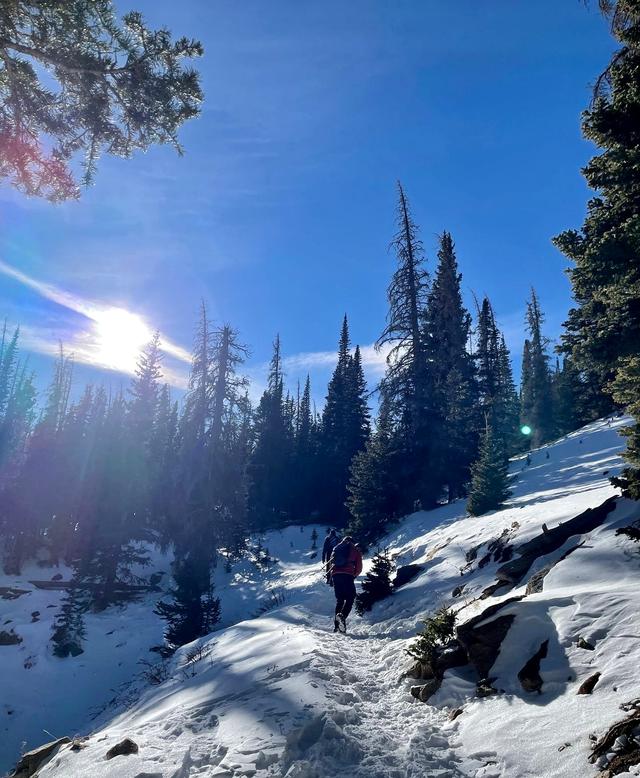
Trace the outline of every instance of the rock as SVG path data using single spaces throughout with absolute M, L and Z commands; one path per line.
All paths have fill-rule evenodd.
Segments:
M 71 742 L 70 738 L 63 737 L 40 746 L 37 748 L 23 754 L 17 765 L 13 774 L 13 778 L 28 778 L 34 774 L 44 762 L 50 758 L 56 753 L 60 746 Z
M 580 636 L 577 641 L 577 647 L 585 650 L 594 651 L 596 647 Z
M 58 573 L 54 575 L 51 580 L 54 581 L 58 581 L 62 580 L 63 576 L 61 573 Z
M 483 698 L 498 694 L 498 690 L 492 686 L 492 679 L 482 679 L 477 683 L 476 688 L 476 697 Z
M 614 496 L 609 498 L 596 508 L 588 509 L 572 519 L 542 533 L 515 549 L 519 556 L 503 565 L 496 572 L 496 578 L 514 584 L 520 583 L 536 559 L 559 549 L 571 536 L 584 534 L 591 531 L 603 523 L 609 513 L 615 509 L 618 498 Z
M 448 643 L 437 655 L 435 665 L 436 675 L 442 678 L 446 670 L 463 666 L 469 663 L 469 659 L 466 650 L 456 639 Z
M 0 646 L 18 645 L 23 641 L 22 637 L 17 634 L 12 628 L 10 631 L 0 631 Z
M 534 593 L 538 593 L 543 591 L 543 583 L 544 579 L 553 566 L 554 565 L 547 565 L 532 576 L 527 583 L 526 590 L 526 594 L 527 596 Z
M 417 660 L 403 676 L 403 678 L 412 678 L 416 680 L 430 680 L 436 677 L 436 672 L 431 663 Z
M 422 685 L 412 686 L 410 690 L 413 697 L 423 702 L 427 702 L 432 695 L 440 688 L 441 683 L 441 679 L 433 679 Z
M 527 692 L 541 692 L 543 682 L 539 672 L 540 664 L 541 660 L 547 656 L 548 646 L 549 641 L 545 640 L 541 644 L 537 652 L 529 659 L 518 673 L 518 678 L 523 688 Z
M 121 755 L 128 755 L 138 753 L 139 747 L 134 741 L 129 738 L 125 738 L 110 749 L 109 749 L 105 756 L 108 760 Z
M 449 713 L 448 718 L 449 721 L 453 721 L 463 713 L 463 709 L 461 708 L 456 708 Z
M 423 570 L 423 566 L 414 564 L 410 564 L 399 567 L 397 570 L 395 577 L 392 583 L 393 587 L 397 589 L 415 579 Z
M 32 623 L 34 623 L 38 621 L 39 621 L 40 613 L 40 611 L 35 611 L 31 613 L 32 619 L 31 618 Z
M 602 778 L 611 778 L 622 773 L 631 773 L 627 768 L 640 764 L 640 749 L 636 749 L 630 753 L 617 755 L 608 763 L 607 768 L 602 774 Z
M 500 610 L 523 599 L 519 596 L 510 598 L 501 603 L 491 606 L 475 617 L 457 627 L 456 632 L 457 639 L 466 652 L 470 663 L 476 668 L 479 678 L 486 678 L 498 655 L 501 645 L 515 618 L 514 614 L 495 616 Z
M 465 586 L 464 584 L 454 588 L 452 592 L 452 597 L 457 597 L 461 596 L 464 590 Z
M 601 675 L 601 672 L 596 672 L 585 680 L 581 685 L 577 693 L 577 694 L 582 695 L 591 694 L 597 683 Z

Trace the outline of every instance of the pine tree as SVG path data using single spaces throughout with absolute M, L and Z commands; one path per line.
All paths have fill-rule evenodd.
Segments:
M 640 95 L 637 85 L 640 66 L 640 10 L 635 0 L 619 0 L 615 2 L 602 2 L 600 7 L 611 16 L 613 35 L 621 45 L 597 83 L 592 104 L 583 115 L 582 130 L 584 136 L 603 151 L 584 168 L 585 181 L 597 194 L 589 201 L 586 219 L 581 231 L 569 230 L 556 237 L 555 243 L 575 264 L 569 271 L 576 307 L 570 311 L 562 340 L 565 351 L 570 354 L 577 370 L 597 377 L 598 384 L 632 412 L 636 423 L 629 429 L 626 456 L 629 465 L 619 482 L 626 496 L 640 498 L 640 416 L 635 398 L 640 397 L 640 385 L 637 361 L 640 351 L 640 219 L 638 207 L 640 192 L 640 170 L 637 164 L 639 141 L 637 132 Z
M 520 409 L 511 366 L 511 358 L 503 336 L 498 329 L 490 301 L 485 297 L 478 312 L 477 341 L 475 356 L 480 415 L 488 418 L 497 435 L 503 438 L 506 455 L 516 453 L 520 442 L 518 432 Z M 530 372 L 530 359 L 528 341 L 525 345 L 525 359 L 526 363 L 523 367 L 523 377 Z M 525 378 L 523 385 L 529 386 L 529 381 Z
M 386 397 L 383 388 L 380 408 L 375 431 L 368 441 L 364 450 L 358 453 L 353 459 L 349 484 L 347 505 L 351 515 L 348 532 L 368 544 L 382 535 L 389 522 L 396 518 L 404 508 L 404 501 L 396 476 L 400 469 L 398 459 L 400 455 L 395 446 L 396 439 L 391 418 L 390 403 Z
M 87 605 L 84 597 L 79 588 L 72 588 L 67 591 L 63 600 L 59 614 L 55 618 L 53 631 L 51 639 L 54 647 L 53 654 L 59 658 L 74 657 L 85 652 L 82 646 L 86 635 L 86 630 L 84 622 L 84 615 Z
M 508 486 L 508 465 L 501 439 L 495 434 L 488 422 L 483 435 L 478 459 L 472 467 L 471 489 L 467 506 L 468 512 L 474 516 L 479 516 L 491 510 L 499 509 L 510 494 Z
M 387 291 L 389 307 L 386 326 L 376 344 L 378 350 L 388 346 L 387 369 L 383 382 L 387 399 L 398 456 L 395 463 L 398 468 L 395 474 L 400 494 L 404 496 L 404 508 L 409 511 L 417 500 L 425 507 L 436 504 L 440 492 L 433 446 L 437 432 L 436 422 L 437 418 L 432 395 L 432 380 L 429 370 L 424 334 L 429 285 L 429 279 L 424 263 L 424 254 L 417 227 L 411 216 L 402 186 L 398 183 L 399 199 L 397 215 L 398 230 L 391 245 L 396 254 L 398 264 Z
M 440 237 L 439 260 L 433 284 L 429 294 L 424 338 L 432 376 L 432 391 L 436 406 L 438 437 L 436 460 L 439 466 L 438 480 L 447 486 L 448 500 L 451 501 L 464 493 L 464 486 L 469 478 L 469 468 L 477 450 L 478 440 L 477 389 L 475 381 L 473 360 L 468 350 L 471 319 L 463 305 L 454 243 L 450 234 L 445 231 Z
M 270 367 L 267 388 L 263 394 L 257 409 L 255 421 L 255 443 L 249 465 L 249 507 L 253 528 L 260 529 L 281 526 L 286 523 L 290 512 L 289 477 L 293 445 L 292 430 L 286 416 L 280 340 L 278 335 L 274 343 L 274 349 Z
M 551 439 L 553 435 L 553 416 L 551 378 L 547 348 L 548 342 L 541 332 L 544 319 L 535 290 L 531 290 L 531 298 L 527 305 L 527 326 L 530 338 L 525 341 L 521 387 L 521 422 L 531 428 L 531 442 L 534 447 Z
M 345 503 L 351 463 L 355 454 L 363 448 L 369 432 L 369 412 L 366 400 L 366 385 L 362 369 L 359 347 L 351 356 L 348 323 L 346 315 L 343 320 L 338 353 L 338 362 L 329 384 L 320 430 L 320 464 L 324 481 L 321 506 L 324 517 L 332 524 L 340 526 L 347 522 L 348 512 Z
M 368 571 L 362 584 L 362 590 L 356 597 L 356 612 L 361 616 L 366 612 L 370 611 L 375 603 L 391 595 L 393 591 L 391 580 L 391 574 L 394 569 L 394 564 L 387 549 L 379 549 L 372 559 L 372 568 Z

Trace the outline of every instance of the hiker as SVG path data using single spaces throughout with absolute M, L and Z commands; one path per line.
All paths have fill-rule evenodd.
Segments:
M 331 560 L 331 570 L 336 600 L 334 623 L 334 631 L 346 632 L 346 620 L 352 608 L 356 596 L 355 579 L 362 571 L 362 554 L 359 548 L 355 545 L 352 537 L 347 536 L 335 546 Z
M 326 581 L 328 585 L 332 585 L 330 563 L 331 558 L 334 548 L 339 544 L 340 540 L 336 530 L 332 528 L 327 530 L 327 535 L 323 544 L 322 557 L 322 561 L 326 574 Z

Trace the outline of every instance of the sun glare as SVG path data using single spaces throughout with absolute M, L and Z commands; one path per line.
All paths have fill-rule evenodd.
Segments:
M 110 308 L 96 314 L 94 318 L 94 324 L 97 343 L 95 356 L 97 361 L 112 369 L 128 372 L 133 372 L 141 350 L 144 345 L 151 340 L 153 333 L 140 316 L 120 308 Z

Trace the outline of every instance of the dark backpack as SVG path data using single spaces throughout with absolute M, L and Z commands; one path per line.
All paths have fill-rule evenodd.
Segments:
M 334 549 L 332 558 L 334 568 L 345 568 L 348 564 L 352 549 L 352 544 L 341 541 Z

